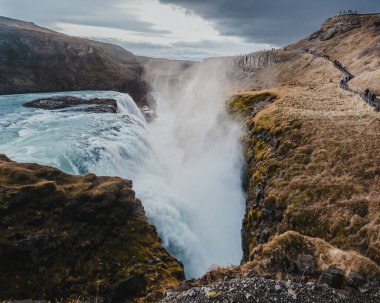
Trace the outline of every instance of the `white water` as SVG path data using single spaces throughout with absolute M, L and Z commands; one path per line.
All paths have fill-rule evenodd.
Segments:
M 240 232 L 244 198 L 241 188 L 241 154 L 239 144 L 240 128 L 222 115 L 224 106 L 223 97 L 219 92 L 219 88 L 211 86 L 201 91 L 193 90 L 198 83 L 194 81 L 182 94 L 181 100 L 168 100 L 158 96 L 158 119 L 147 126 L 140 112 L 128 95 L 114 92 L 76 92 L 53 94 L 37 94 L 6 96 L 0 96 L 0 153 L 4 153 L 14 160 L 52 165 L 70 173 L 81 174 L 92 172 L 101 175 L 116 175 L 133 180 L 135 191 L 142 201 L 149 219 L 157 228 L 165 246 L 184 263 L 187 277 L 199 277 L 213 265 L 227 265 L 239 263 L 241 258 L 241 241 Z M 101 114 L 66 111 L 48 111 L 21 107 L 22 103 L 46 95 L 72 95 L 85 98 L 108 97 L 117 99 L 120 114 Z

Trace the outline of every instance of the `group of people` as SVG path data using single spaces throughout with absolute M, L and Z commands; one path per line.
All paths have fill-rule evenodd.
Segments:
M 338 69 L 346 75 L 345 77 L 341 79 L 339 84 L 341 88 L 346 90 L 353 91 L 348 87 L 348 82 L 354 78 L 354 75 L 349 72 L 346 66 L 344 66 L 337 60 L 336 59 L 332 60 L 328 54 L 324 53 L 318 53 L 317 51 L 313 50 L 305 50 L 306 52 L 311 54 L 315 57 L 321 57 L 326 59 L 332 62 L 337 69 Z M 380 102 L 376 97 L 376 95 L 367 88 L 361 95 L 365 102 L 374 107 L 376 111 L 380 111 Z
M 367 88 L 364 92 L 363 94 L 363 98 L 367 103 L 371 103 L 373 104 L 376 99 L 376 95 Z
M 348 71 L 347 67 L 342 65 L 339 61 L 335 59 L 335 60 L 332 61 L 335 67 L 348 76 L 346 77 L 345 78 L 345 80 L 347 80 L 347 82 L 354 78 L 354 76 Z M 349 78 L 347 79 L 346 78 Z
M 358 14 L 358 11 L 357 10 L 353 11 L 354 10 L 349 10 L 347 11 L 340 11 L 339 15 L 345 15 Z
M 320 57 L 322 56 L 316 51 L 314 50 L 304 50 L 308 53 L 309 53 L 315 57 L 313 58 Z
M 340 81 L 340 88 L 347 90 L 349 90 L 348 81 L 350 81 L 351 80 L 349 76 L 347 76 L 343 78 Z
M 322 53 L 318 53 L 317 51 L 313 50 L 306 50 L 307 53 L 309 53 L 315 57 L 313 58 L 320 57 L 326 59 L 330 61 L 331 61 L 330 56 L 328 54 Z

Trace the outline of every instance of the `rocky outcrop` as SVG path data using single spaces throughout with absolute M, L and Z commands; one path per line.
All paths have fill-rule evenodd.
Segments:
M 303 302 L 376 302 L 380 297 L 380 289 L 379 285 L 380 269 L 374 262 L 354 252 L 348 252 L 342 251 L 320 239 L 307 237 L 295 232 L 288 232 L 275 238 L 270 243 L 259 245 L 251 255 L 252 260 L 239 266 L 226 268 L 213 268 L 201 278 L 197 280 L 183 282 L 178 289 L 168 291 L 166 297 L 160 302 L 172 302 L 176 303 L 196 302 Z
M 380 291 L 373 291 L 366 293 L 353 292 L 333 289 L 321 284 L 299 282 L 295 283 L 288 281 L 277 281 L 259 277 L 252 273 L 246 276 L 232 274 L 220 275 L 224 277 L 224 281 L 218 281 L 210 283 L 201 283 L 196 286 L 192 286 L 188 289 L 185 287 L 173 291 L 169 291 L 165 299 L 160 302 L 165 303 L 203 303 L 226 302 L 253 303 L 282 302 L 304 303 L 325 302 L 347 303 L 368 302 L 378 302 L 380 295 Z
M 300 277 L 306 281 L 319 281 L 320 285 L 324 283 L 335 288 L 340 288 L 347 286 L 357 288 L 368 289 L 380 286 L 380 267 L 373 261 L 359 254 L 352 251 L 342 251 L 320 239 L 316 238 L 307 237 L 293 231 L 289 231 L 274 238 L 268 243 L 259 245 L 253 249 L 250 255 L 251 262 L 247 263 L 245 267 L 254 269 L 258 273 L 267 277 L 285 279 Z M 352 283 L 356 277 L 359 284 Z
M 27 107 L 51 110 L 61 109 L 73 107 L 81 105 L 88 105 L 89 107 L 82 109 L 75 109 L 73 110 L 100 113 L 117 113 L 117 102 L 115 99 L 105 98 L 96 98 L 88 100 L 76 97 L 68 96 L 57 96 L 55 97 L 41 98 L 27 102 L 23 106 Z
M 18 164 L 1 155 L 0 164 L 0 300 L 11 299 L 54 299 L 74 297 L 97 298 L 97 302 L 140 302 L 145 298 L 148 302 L 155 301 L 162 296 L 168 287 L 175 287 L 184 277 L 182 264 L 168 254 L 161 244 L 154 227 L 148 224 L 141 202 L 136 198 L 130 181 L 114 177 L 98 177 L 92 174 L 84 176 L 70 176 L 54 168 L 32 164 Z
M 322 26 L 320 30 L 312 34 L 309 38 L 311 40 L 319 39 L 323 41 L 331 39 L 335 36 L 343 34 L 353 29 L 358 28 L 362 25 L 363 21 L 358 15 L 343 15 L 328 19 Z
M 115 90 L 121 92 L 127 92 L 140 106 L 149 105 L 146 96 L 149 89 L 146 83 L 142 80 L 143 68 L 133 54 L 118 46 L 79 38 L 72 37 L 43 28 L 30 23 L 3 17 L 0 17 L 0 71 L 0 94 L 86 90 Z

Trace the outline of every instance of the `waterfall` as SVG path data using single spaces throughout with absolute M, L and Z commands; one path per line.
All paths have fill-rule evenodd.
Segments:
M 149 221 L 155 225 L 166 248 L 184 263 L 186 274 L 190 277 L 199 277 L 214 264 L 227 265 L 239 262 L 241 258 L 240 231 L 244 197 L 241 190 L 240 173 L 240 152 L 238 143 L 237 126 L 230 124 L 225 128 L 215 129 L 216 116 L 204 108 L 205 112 L 200 116 L 211 123 L 206 126 L 191 120 L 191 116 L 182 114 L 186 112 L 186 106 L 172 108 L 165 98 L 158 98 L 159 116 L 155 122 L 147 125 L 140 111 L 129 95 L 115 92 L 97 92 L 88 91 L 50 94 L 33 94 L 6 96 L 0 96 L 0 153 L 4 153 L 14 160 L 25 162 L 35 162 L 56 167 L 72 174 L 84 174 L 92 172 L 98 175 L 118 176 L 132 180 L 137 197 L 142 200 Z M 51 111 L 21 107 L 22 103 L 38 98 L 54 95 L 69 95 L 85 98 L 113 98 L 117 100 L 118 114 L 76 112 L 68 109 Z M 189 140 L 178 140 L 179 133 L 187 136 Z

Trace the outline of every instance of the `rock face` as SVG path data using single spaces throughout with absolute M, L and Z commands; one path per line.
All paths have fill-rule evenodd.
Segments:
M 323 41 L 328 40 L 332 38 L 337 35 L 343 34 L 353 29 L 358 28 L 362 25 L 361 19 L 356 15 L 341 15 L 343 16 L 338 16 L 329 19 L 322 25 L 321 29 L 310 36 L 309 40 L 319 39 Z
M 0 73 L 0 94 L 85 90 L 115 90 L 121 92 L 127 92 L 140 106 L 147 105 L 146 95 L 149 88 L 142 79 L 143 69 L 133 54 L 118 46 L 72 37 L 43 28 L 30 23 L 3 17 L 0 17 Z
M 353 285 L 352 281 L 361 276 L 360 287 L 369 289 L 374 286 L 380 286 L 380 267 L 373 261 L 359 254 L 352 251 L 348 252 L 339 249 L 318 238 L 307 237 L 293 231 L 289 231 L 274 238 L 268 243 L 259 245 L 252 250 L 250 257 L 252 261 L 245 264 L 246 270 L 250 269 L 266 277 L 286 279 L 290 278 L 308 281 L 318 281 L 322 284 L 324 283 L 335 288 L 340 288 L 347 286 L 358 288 Z
M 58 97 L 53 97 L 36 99 L 26 103 L 22 105 L 26 107 L 44 109 L 49 110 L 53 110 L 66 108 L 73 107 L 81 105 L 89 105 L 89 107 L 82 109 L 76 109 L 82 111 L 100 113 L 117 113 L 117 103 L 115 99 L 105 98 L 96 98 L 88 100 L 80 98 L 69 96 L 60 96 Z
M 148 301 L 156 301 L 164 292 L 167 287 L 175 287 L 184 277 L 182 264 L 169 255 L 161 244 L 154 227 L 148 224 L 141 201 L 137 200 L 130 181 L 114 177 L 98 177 L 92 174 L 81 177 L 68 175 L 54 168 L 31 164 L 19 164 L 11 161 L 2 154 L 0 161 L 0 299 L 50 299 L 76 297 L 80 296 L 88 298 L 99 296 L 98 300 L 121 302 L 140 302 L 149 292 Z

